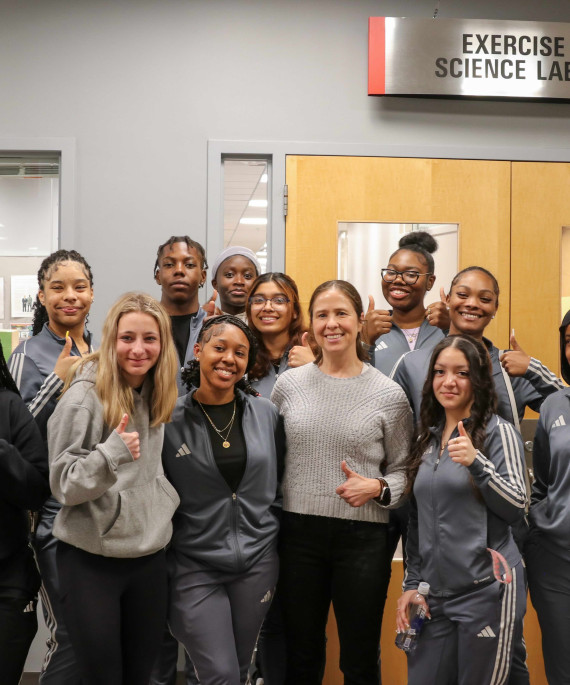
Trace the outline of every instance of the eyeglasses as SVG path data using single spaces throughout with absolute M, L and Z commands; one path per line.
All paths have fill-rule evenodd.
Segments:
M 259 295 L 255 295 L 249 298 L 249 302 L 252 307 L 260 307 L 264 306 L 266 302 L 270 302 L 274 308 L 278 308 L 286 306 L 290 301 L 287 297 L 283 296 L 277 296 L 269 298 Z
M 382 279 L 387 283 L 391 283 L 395 281 L 399 275 L 407 285 L 414 285 L 418 280 L 420 276 L 428 275 L 432 275 L 432 272 L 421 273 L 414 271 L 399 271 L 387 268 L 382 268 L 381 273 Z

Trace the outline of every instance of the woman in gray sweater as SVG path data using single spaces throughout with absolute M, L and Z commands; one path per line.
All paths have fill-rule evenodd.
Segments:
M 284 417 L 287 449 L 283 487 L 283 512 L 280 555 L 281 565 L 279 589 L 287 636 L 287 683 L 319 683 L 325 644 L 325 628 L 331 600 L 334 607 L 340 637 L 340 665 L 346 683 L 379 684 L 378 651 L 382 616 L 389 578 L 390 559 L 387 543 L 388 506 L 397 504 L 405 487 L 404 462 L 409 450 L 411 431 L 411 411 L 401 388 L 365 361 L 366 354 L 360 342 L 363 317 L 362 300 L 353 286 L 345 281 L 329 281 L 319 286 L 312 295 L 309 308 L 313 333 L 320 350 L 314 363 L 292 369 L 278 378 L 271 398 Z
M 164 475 L 161 461 L 164 423 L 169 421 L 177 398 L 176 374 L 178 366 L 168 315 L 154 299 L 142 293 L 127 293 L 111 308 L 105 321 L 100 351 L 84 359 L 70 371 L 62 397 L 49 422 L 50 483 L 54 496 L 64 505 L 55 520 L 54 534 L 59 540 L 56 559 L 61 582 L 62 605 L 72 644 L 82 671 L 82 682 L 91 685 L 147 685 L 166 619 L 167 583 L 164 549 L 172 534 L 171 519 L 180 499 Z

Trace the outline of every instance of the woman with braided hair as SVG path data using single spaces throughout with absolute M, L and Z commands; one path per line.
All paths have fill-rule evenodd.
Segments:
M 258 633 L 273 596 L 278 570 L 276 543 L 278 528 L 278 475 L 283 458 L 284 438 L 278 411 L 270 401 L 259 396 L 243 379 L 256 360 L 255 338 L 245 323 L 230 314 L 207 319 L 201 330 L 194 350 L 195 358 L 182 375 L 191 392 L 178 399 L 171 423 L 166 425 L 163 459 L 166 474 L 178 492 L 181 502 L 174 518 L 174 532 L 169 553 L 170 590 L 169 624 L 173 634 L 185 647 L 195 666 L 201 685 L 245 683 Z
M 43 438 L 47 441 L 47 423 L 55 408 L 68 370 L 78 358 L 92 351 L 91 336 L 84 326 L 93 300 L 93 277 L 91 268 L 83 256 L 74 250 L 60 249 L 43 259 L 38 272 L 38 291 L 34 308 L 33 336 L 20 344 L 14 351 L 9 360 L 10 371 L 28 408 L 39 427 Z M 49 497 L 43 506 L 35 535 L 34 545 L 42 578 L 42 602 L 46 624 L 50 632 L 47 651 L 40 676 L 41 685 L 80 685 L 80 675 L 63 617 L 59 599 L 59 583 L 55 560 L 57 540 L 52 536 L 53 522 L 61 506 L 54 497 Z

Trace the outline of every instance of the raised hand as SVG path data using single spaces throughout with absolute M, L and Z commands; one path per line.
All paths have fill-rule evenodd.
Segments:
M 363 505 L 371 499 L 380 495 L 382 490 L 380 482 L 375 478 L 365 478 L 349 468 L 346 463 L 346 461 L 342 461 L 341 468 L 346 478 L 345 482 L 336 489 L 336 493 L 346 501 L 351 507 L 359 507 Z
M 472 443 L 470 438 L 465 429 L 461 420 L 458 424 L 459 437 L 450 440 L 448 444 L 448 452 L 451 459 L 455 462 L 463 465 L 467 467 L 472 464 L 476 456 L 476 451 Z
M 202 309 L 206 312 L 206 318 L 213 316 L 221 315 L 223 311 L 216 306 L 216 301 L 218 296 L 218 292 L 215 288 L 210 299 L 206 303 L 202 305 Z
M 121 438 L 129 450 L 135 461 L 140 457 L 140 447 L 139 432 L 125 432 L 125 430 L 129 420 L 128 414 L 124 414 L 119 424 L 115 429 L 120 438 Z
M 426 310 L 426 318 L 429 324 L 435 327 L 437 327 L 443 330 L 448 330 L 450 325 L 449 311 L 447 305 L 447 296 L 443 287 L 440 287 L 440 301 L 429 305 Z
M 369 305 L 364 319 L 362 333 L 362 340 L 366 343 L 371 345 L 374 344 L 378 337 L 389 332 L 392 327 L 392 317 L 389 311 L 385 310 L 379 310 L 375 309 L 375 302 L 373 296 L 369 295 Z
M 513 328 L 510 339 L 511 350 L 506 351 L 500 358 L 500 362 L 510 376 L 523 376 L 528 369 L 531 358 L 519 345 L 515 337 L 515 332 Z
M 294 346 L 290 349 L 288 357 L 288 367 L 298 367 L 314 361 L 315 357 L 308 341 L 309 337 L 308 331 L 302 335 L 301 345 Z
M 61 352 L 58 357 L 54 368 L 54 372 L 60 379 L 65 381 L 65 379 L 70 368 L 74 363 L 78 361 L 78 357 L 71 355 L 73 340 L 67 333 L 64 345 Z

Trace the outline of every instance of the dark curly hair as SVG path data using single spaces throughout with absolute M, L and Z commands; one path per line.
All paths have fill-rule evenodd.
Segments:
M 438 244 L 434 237 L 429 233 L 425 231 L 414 231 L 404 235 L 400 240 L 398 244 L 398 249 L 391 255 L 390 259 L 401 250 L 406 250 L 414 252 L 418 254 L 426 264 L 429 273 L 433 274 L 435 267 L 434 260 L 431 254 L 438 250 Z
M 246 323 L 233 315 L 225 314 L 208 318 L 203 325 L 198 336 L 197 343 L 209 342 L 213 335 L 218 334 L 228 325 L 232 325 L 240 329 L 246 337 L 249 343 L 248 360 L 246 370 L 246 374 L 249 372 L 255 362 L 257 351 L 256 339 Z M 182 380 L 189 390 L 193 387 L 200 388 L 200 365 L 198 360 L 192 359 L 181 373 Z M 256 396 L 260 395 L 257 391 L 253 389 L 244 376 L 236 383 L 236 387 L 247 393 Z
M 199 243 L 185 234 L 184 236 L 171 236 L 167 241 L 160 245 L 158 249 L 153 272 L 155 277 L 160 267 L 159 261 L 166 246 L 172 247 L 175 243 L 186 243 L 188 249 L 195 249 L 200 257 L 201 263 L 201 267 L 203 270 L 207 270 L 208 266 L 204 247 Z
M 407 481 L 407 490 L 411 491 L 424 454 L 432 438 L 431 427 L 445 425 L 445 410 L 437 400 L 433 391 L 434 367 L 441 352 L 448 348 L 455 348 L 463 353 L 469 365 L 469 374 L 473 395 L 473 402 L 469 419 L 466 429 L 475 448 L 479 450 L 484 448 L 486 433 L 486 427 L 496 408 L 497 397 L 493 380 L 491 360 L 484 343 L 466 335 L 450 335 L 439 342 L 433 350 L 425 383 L 423 387 L 420 417 L 410 456 L 406 465 Z
M 329 280 L 319 285 L 314 291 L 311 297 L 309 305 L 309 314 L 312 323 L 314 306 L 317 297 L 328 290 L 337 290 L 349 299 L 354 309 L 359 320 L 360 320 L 363 313 L 363 309 L 362 300 L 356 288 L 350 283 L 344 280 Z M 370 357 L 362 344 L 362 339 L 359 331 L 356 340 L 356 350 L 359 361 L 368 361 Z M 320 346 L 315 356 L 315 363 L 320 364 L 323 357 Z
M 306 330 L 304 324 L 297 285 L 291 277 L 281 272 L 268 272 L 256 278 L 251 288 L 246 306 L 246 310 L 249 326 L 257 342 L 258 350 L 256 360 L 248 376 L 253 379 L 260 379 L 267 375 L 271 365 L 271 359 L 261 333 L 252 322 L 250 298 L 255 295 L 257 288 L 264 283 L 274 283 L 289 299 L 293 309 L 294 316 L 291 321 L 288 333 L 289 339 L 287 350 L 296 345 L 301 345 L 303 334 Z
M 75 250 L 67 250 L 61 249 L 54 252 L 44 259 L 41 264 L 37 275 L 39 290 L 44 290 L 45 281 L 49 279 L 57 266 L 65 262 L 74 262 L 81 265 L 89 281 L 91 288 L 93 287 L 93 277 L 91 268 L 83 256 Z M 45 307 L 40 301 L 37 294 L 34 306 L 34 314 L 32 328 L 32 335 L 37 335 L 42 329 L 45 323 L 49 321 L 49 316 Z

